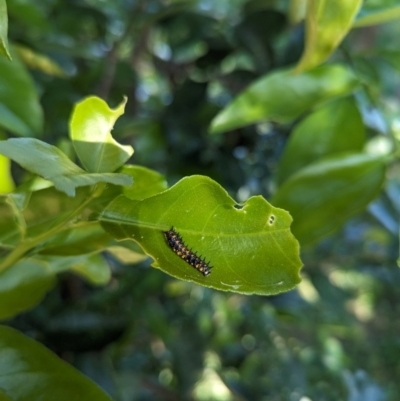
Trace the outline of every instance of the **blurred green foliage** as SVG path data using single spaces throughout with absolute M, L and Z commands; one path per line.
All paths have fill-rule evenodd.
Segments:
M 150 267 L 150 260 L 124 265 L 116 253 L 106 255 L 113 274 L 108 286 L 94 288 L 69 273 L 62 273 L 58 284 L 37 307 L 6 322 L 39 341 L 101 385 L 117 401 L 169 400 L 262 401 L 399 401 L 400 349 L 399 337 L 400 273 L 397 266 L 400 181 L 397 149 L 400 132 L 399 112 L 400 26 L 396 21 L 370 28 L 353 29 L 330 59 L 347 66 L 362 84 L 355 98 L 359 114 L 355 111 L 352 118 L 358 137 L 337 143 L 330 132 L 327 140 L 339 151 L 361 151 L 360 138 L 365 138 L 364 149 L 376 156 L 392 152 L 394 158 L 387 170 L 385 185 L 369 208 L 348 220 L 347 215 L 328 219 L 336 227 L 346 219 L 346 224 L 329 237 L 303 249 L 303 281 L 295 290 L 273 297 L 250 296 L 218 292 L 172 278 Z M 18 136 L 38 136 L 73 155 L 68 137 L 68 121 L 75 103 L 94 93 L 116 108 L 126 94 L 129 101 L 112 134 L 120 142 L 134 146 L 132 161 L 165 174 L 170 185 L 190 174 L 204 174 L 218 181 L 238 202 L 260 193 L 270 200 L 276 192 L 277 183 L 295 172 L 289 161 L 299 148 L 292 144 L 307 122 L 280 124 L 263 121 L 219 135 L 208 134 L 212 119 L 247 86 L 269 72 L 294 66 L 300 60 L 304 46 L 304 24 L 291 22 L 302 20 L 302 1 L 256 0 L 117 0 L 44 0 L 38 1 L 8 0 L 8 38 L 13 58 L 22 58 L 12 72 L 6 58 L 0 59 L 0 99 L 11 113 L 2 115 L 3 127 Z M 367 0 L 354 25 L 358 26 L 387 22 L 399 11 L 395 0 Z M 312 152 L 314 160 L 331 153 L 325 148 L 310 152 L 317 134 L 307 131 L 309 143 L 300 168 Z M 14 73 L 16 92 L 1 91 L 7 76 Z M 14 165 L 11 173 L 18 184 L 27 179 L 26 173 Z M 314 120 L 313 127 L 324 122 L 316 118 L 327 111 L 321 108 L 305 118 Z M 338 121 L 340 110 L 327 115 L 337 123 L 336 134 L 346 129 Z M 8 46 L 4 32 L 0 28 L 0 51 Z M 85 245 L 84 234 L 77 243 L 71 241 L 69 249 Z M 44 111 L 44 130 L 40 129 L 42 121 L 39 99 Z M 365 131 L 360 127 L 358 114 L 362 115 Z M 2 224 L 16 224 L 6 218 Z M 40 198 L 37 203 L 47 211 Z

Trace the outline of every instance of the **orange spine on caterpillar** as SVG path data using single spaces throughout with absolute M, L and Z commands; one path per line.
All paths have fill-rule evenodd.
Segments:
M 194 252 L 185 245 L 180 235 L 174 229 L 172 226 L 171 229 L 167 231 L 162 231 L 170 248 L 187 263 L 196 269 L 202 274 L 206 277 L 206 276 L 210 275 L 212 266 L 210 266 L 208 262 L 200 257 Z

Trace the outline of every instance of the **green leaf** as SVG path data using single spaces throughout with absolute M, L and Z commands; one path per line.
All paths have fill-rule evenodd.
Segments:
M 39 28 L 41 32 L 45 33 L 50 27 L 49 23 L 50 19 L 44 11 L 45 7 L 43 2 L 32 2 L 24 0 L 12 0 L 8 2 L 8 12 L 15 22 L 16 20 L 27 28 L 32 32 L 31 29 L 37 32 L 34 28 Z
M 291 122 L 306 111 L 329 99 L 346 95 L 352 92 L 358 85 L 358 81 L 351 71 L 342 65 L 326 65 L 297 75 L 291 70 L 279 70 L 260 78 L 246 89 L 215 117 L 211 124 L 211 133 L 220 133 L 264 120 L 271 120 L 283 123 Z
M 18 224 L 14 216 L 14 211 L 12 207 L 8 201 L 8 196 L 0 197 L 0 246 L 7 249 L 11 248 L 20 240 L 21 234 Z
M 295 128 L 291 134 L 286 146 L 278 167 L 277 179 L 278 183 L 282 183 L 290 176 L 309 164 L 316 161 L 322 157 L 332 154 L 347 151 L 361 151 L 363 147 L 365 139 L 365 130 L 361 115 L 353 98 L 344 98 L 334 100 L 323 106 L 302 120 Z
M 27 227 L 27 237 L 31 239 L 38 235 L 41 235 L 47 232 L 60 221 L 66 219 L 90 197 L 90 190 L 87 188 L 79 188 L 74 198 L 70 198 L 63 193 L 58 191 L 53 186 L 45 189 L 33 192 L 29 200 L 28 206 L 23 210 L 23 214 Z
M 46 255 L 71 256 L 81 255 L 93 253 L 93 252 L 105 250 L 112 239 L 109 234 L 105 232 L 98 222 L 93 221 L 64 231 L 54 236 L 42 245 L 39 250 L 40 253 Z
M 307 8 L 307 1 L 303 0 L 290 0 L 289 5 L 288 16 L 290 24 L 291 25 L 293 26 L 300 23 L 301 22 L 305 19 Z
M 93 96 L 85 99 L 76 105 L 73 112 L 70 123 L 70 136 L 72 140 L 77 154 L 80 160 L 87 171 L 94 173 L 104 173 L 113 172 L 124 164 L 134 152 L 132 146 L 124 146 L 115 141 L 111 135 L 111 131 L 116 121 L 124 112 L 126 99 L 115 109 L 110 109 L 105 101 L 99 98 Z
M 0 199 L 0 247 L 4 248 L 4 251 L 15 252 L 22 248 L 24 254 L 31 248 L 30 255 L 41 253 L 41 260 L 48 256 L 75 257 L 105 250 L 114 241 L 96 221 L 86 221 L 88 215 L 92 213 L 92 205 L 96 203 L 99 198 L 93 196 L 88 188 L 79 188 L 76 195 L 73 199 L 58 191 L 53 187 L 45 189 L 33 192 L 28 200 L 28 205 L 21 210 L 13 204 L 14 200 L 14 193 Z M 74 259 L 67 265 L 68 269 L 75 263 L 80 263 L 81 259 Z M 5 268 L 0 261 L 0 269 Z M 53 235 L 46 235 L 53 230 Z
M 48 270 L 54 274 L 57 274 L 68 271 L 78 274 L 91 284 L 96 285 L 102 285 L 107 284 L 111 277 L 111 273 L 109 265 L 101 255 L 99 255 L 97 250 L 92 250 L 92 253 L 74 255 L 70 256 L 38 255 L 34 258 L 48 266 Z
M 13 60 L 12 62 L 0 56 L 0 83 L 1 87 L 0 96 L 0 126 L 19 136 L 39 136 L 43 127 L 43 114 L 34 82 L 19 59 L 11 47 L 10 49 Z
M 110 280 L 111 276 L 110 266 L 102 256 L 98 254 L 94 254 L 86 258 L 79 263 L 74 264 L 71 268 L 72 271 L 82 276 L 89 282 L 94 285 L 103 285 L 107 284 Z
M 252 197 L 242 205 L 238 205 L 219 184 L 207 177 L 199 176 L 192 176 L 183 179 L 171 188 L 159 194 L 140 201 L 131 200 L 122 195 L 117 198 L 108 206 L 100 217 L 101 224 L 117 239 L 128 239 L 137 241 L 141 246 L 154 260 L 153 266 L 177 278 L 221 290 L 250 294 L 271 295 L 292 289 L 300 280 L 299 271 L 302 265 L 299 255 L 298 243 L 290 232 L 291 217 L 287 212 L 273 207 L 261 196 Z M 173 252 L 167 243 L 163 232 L 173 227 L 179 232 L 187 246 L 207 259 L 214 268 L 209 276 L 205 277 Z
M 382 57 L 385 61 L 386 61 L 395 69 L 399 71 L 400 69 L 400 54 L 398 49 L 390 49 L 384 48 L 378 50 L 378 56 Z
M 1 326 L 0 331 L 0 373 L 0 387 L 8 396 L 17 401 L 30 401 L 34 400 L 47 401 L 86 401 L 90 400 L 103 401 L 111 401 L 110 397 L 106 394 L 94 383 L 40 344 L 9 327 Z
M 10 398 L 4 393 L 0 390 L 0 401 L 15 401 Z
M 296 68 L 296 72 L 302 72 L 313 68 L 324 62 L 332 53 L 340 43 L 351 28 L 352 23 L 362 4 L 362 0 L 338 0 L 334 1 L 326 0 L 309 0 L 306 21 L 306 40 L 304 52 Z
M 141 249 L 138 244 L 132 241 L 123 241 L 124 245 L 129 242 L 132 245 L 128 246 L 124 246 L 114 245 L 107 248 L 107 252 L 114 256 L 121 264 L 136 264 L 141 262 L 147 258 L 147 254 L 146 256 Z M 133 244 L 136 248 L 136 250 L 131 249 Z
M 56 188 L 70 196 L 74 196 L 76 187 L 83 186 L 93 185 L 100 182 L 106 182 L 118 185 L 124 185 L 128 186 L 132 184 L 132 178 L 126 175 L 109 173 L 107 174 L 89 174 L 75 164 L 62 152 L 58 148 L 33 138 L 13 138 L 6 141 L 0 141 L 0 153 L 12 159 L 26 169 L 37 174 L 54 183 Z
M 47 232 L 61 219 L 66 218 L 90 196 L 89 190 L 85 188 L 78 190 L 75 198 L 70 198 L 52 187 L 26 194 L 25 202 L 21 201 L 23 208 L 18 207 L 19 198 L 15 196 L 15 192 L 8 195 L 0 199 L 0 246 L 7 248 L 14 248 L 19 243 L 24 240 L 23 235 L 31 240 L 35 237 Z M 17 210 L 19 211 L 18 217 Z
M 0 0 L 0 54 L 4 55 L 5 56 L 11 61 L 11 56 L 8 47 L 8 38 L 7 40 L 8 26 L 7 5 L 5 0 Z
M 51 76 L 57 76 L 55 77 L 65 78 L 66 74 L 59 65 L 48 57 L 44 55 L 34 51 L 30 48 L 20 45 L 14 45 L 14 48 L 23 63 L 32 69 L 38 70 L 42 72 Z
M 370 26 L 387 23 L 395 20 L 400 18 L 400 6 L 394 6 L 390 7 L 386 7 L 379 9 L 374 9 L 361 13 L 360 17 L 353 23 L 353 27 L 356 28 Z
M 352 154 L 343 154 L 324 158 L 304 168 L 289 178 L 279 189 L 271 201 L 274 205 L 288 210 L 293 217 L 292 231 L 302 244 L 311 243 L 329 234 L 338 228 L 352 215 L 365 208 L 378 194 L 384 181 L 386 168 L 382 159 L 365 154 L 356 153 Z
M 1 176 L 0 185 L 0 194 L 5 194 L 11 192 L 15 189 L 15 185 L 11 175 L 10 169 L 11 165 L 10 160 L 6 157 L 0 155 L 0 178 Z
M 0 195 L 2 194 L 6 194 L 13 191 L 15 189 L 15 185 L 12 177 L 10 167 L 11 169 L 11 160 L 1 155 L 0 156 L 0 178 L 1 176 L 0 185 Z M 2 140 L 6 138 L 5 134 L 0 129 L 0 140 Z
M 0 274 L 0 319 L 4 320 L 33 307 L 40 302 L 49 289 L 53 287 L 55 283 L 55 279 L 54 275 L 46 264 L 42 262 L 30 259 L 27 259 L 14 265 Z
M 159 173 L 155 171 L 141 166 L 129 165 L 124 165 L 120 171 L 121 173 L 131 175 L 134 179 L 134 184 L 130 187 L 124 187 L 122 193 L 127 197 L 134 200 L 140 200 L 154 195 L 167 189 L 168 185 L 166 181 L 164 176 Z

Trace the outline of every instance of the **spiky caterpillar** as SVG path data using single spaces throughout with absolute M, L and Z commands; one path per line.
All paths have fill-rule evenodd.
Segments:
M 202 274 L 206 277 L 206 276 L 210 275 L 212 266 L 209 265 L 209 261 L 208 264 L 205 259 L 201 259 L 197 254 L 187 247 L 183 241 L 180 235 L 171 226 L 171 229 L 167 231 L 162 231 L 165 237 L 170 248 L 187 263 L 196 269 Z

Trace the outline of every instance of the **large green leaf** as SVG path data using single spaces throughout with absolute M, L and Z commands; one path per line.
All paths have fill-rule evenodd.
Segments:
M 350 29 L 353 21 L 362 3 L 362 0 L 337 0 L 333 1 L 327 0 L 309 0 L 306 21 L 306 40 L 304 52 L 296 68 L 297 73 L 316 67 L 327 59 L 336 48 Z
M 42 345 L 11 328 L 0 326 L 0 387 L 5 394 L 15 401 L 31 401 L 35 400 L 46 401 L 86 401 L 90 400 L 103 401 L 111 401 L 110 397 L 106 394 L 94 383 L 58 357 Z
M 0 54 L 4 55 L 5 56 L 10 60 L 11 60 L 11 56 L 9 52 L 8 45 L 7 32 L 8 34 L 8 23 L 7 8 L 6 1 L 4 0 L 0 0 Z
M 334 100 L 323 106 L 302 120 L 295 128 L 291 134 L 279 164 L 277 176 L 278 183 L 281 183 L 291 175 L 299 171 L 300 169 L 324 156 L 345 151 L 361 151 L 363 147 L 365 139 L 365 130 L 361 115 L 353 98 L 343 98 Z
M 292 231 L 302 244 L 311 243 L 329 234 L 342 225 L 350 216 L 363 209 L 380 192 L 385 176 L 385 165 L 382 159 L 365 154 L 354 153 L 356 154 L 343 154 L 324 158 L 304 168 L 284 182 L 271 201 L 275 205 L 288 210 L 293 217 Z
M 291 70 L 279 70 L 260 78 L 246 89 L 215 117 L 211 125 L 211 133 L 218 133 L 233 129 L 264 120 L 271 120 L 283 123 L 292 121 L 306 111 L 331 98 L 343 96 L 353 91 L 358 85 L 358 81 L 350 70 L 341 65 L 326 65 L 297 75 Z
M 4 320 L 13 316 L 21 312 L 31 308 L 40 302 L 49 289 L 53 287 L 55 283 L 55 277 L 46 263 L 31 259 L 27 259 L 14 265 L 0 274 L 0 319 Z
M 113 172 L 125 163 L 133 153 L 133 148 L 130 146 L 123 146 L 114 140 L 111 134 L 111 131 L 116 121 L 124 112 L 126 99 L 115 109 L 110 109 L 105 101 L 99 98 L 93 96 L 85 99 L 76 105 L 72 114 L 70 125 L 70 136 L 73 141 L 74 146 L 78 156 L 86 170 L 92 173 L 106 173 Z
M 93 185 L 100 182 L 106 182 L 118 185 L 124 185 L 128 186 L 132 184 L 132 178 L 127 175 L 111 173 L 93 174 L 89 174 L 71 161 L 64 153 L 54 146 L 48 144 L 33 138 L 13 138 L 6 141 L 0 141 L 0 153 L 12 159 L 26 169 L 37 174 L 54 183 L 56 188 L 70 196 L 74 196 L 76 187 L 83 186 Z
M 43 125 L 43 113 L 39 101 L 38 95 L 33 81 L 16 54 L 11 50 L 12 62 L 3 57 L 0 57 L 0 126 L 19 136 L 36 136 L 40 135 Z
M 122 195 L 117 198 L 108 206 L 100 217 L 103 226 L 117 239 L 134 239 L 154 260 L 153 266 L 175 277 L 217 289 L 242 293 L 270 295 L 291 289 L 300 281 L 299 270 L 302 265 L 299 255 L 299 246 L 290 231 L 291 217 L 287 212 L 273 207 L 261 196 L 252 197 L 242 205 L 238 205 L 219 184 L 207 177 L 199 176 L 192 176 L 183 179 L 171 188 L 162 193 L 140 201 L 131 200 Z M 214 268 L 209 276 L 205 277 L 175 254 L 168 245 L 163 232 L 173 227 L 179 232 L 187 246 L 207 259 Z

